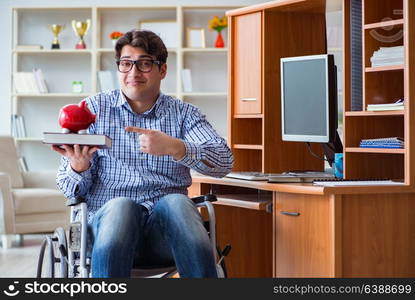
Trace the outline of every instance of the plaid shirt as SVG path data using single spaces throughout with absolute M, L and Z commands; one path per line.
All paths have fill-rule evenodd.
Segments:
M 175 193 L 187 194 L 187 189 L 192 181 L 189 167 L 200 173 L 216 177 L 222 177 L 231 171 L 233 163 L 233 156 L 224 139 L 219 136 L 207 121 L 198 108 L 190 104 L 161 93 L 153 107 L 144 113 L 138 114 L 133 111 L 120 90 L 114 90 L 86 98 L 89 110 L 97 115 L 96 122 L 88 128 L 88 133 L 108 135 L 112 140 L 112 147 L 108 149 L 100 149 L 94 153 L 89 169 L 81 173 L 73 171 L 66 157 L 62 157 L 61 163 L 57 176 L 57 185 L 67 198 L 81 196 L 86 198 L 90 220 L 97 210 L 109 200 L 118 197 L 127 197 L 146 207 L 150 214 L 157 200 L 168 194 Z M 173 137 L 181 139 L 185 143 L 186 155 L 180 160 L 175 160 L 170 156 L 156 156 L 140 152 L 138 134 L 124 131 L 127 126 L 159 130 Z M 208 162 L 212 167 L 207 166 L 203 161 Z

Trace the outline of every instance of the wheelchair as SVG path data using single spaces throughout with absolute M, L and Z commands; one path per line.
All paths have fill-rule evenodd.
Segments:
M 67 233 L 62 227 L 57 228 L 52 235 L 46 236 L 42 242 L 38 259 L 37 274 L 37 278 L 45 277 L 50 278 L 89 278 L 91 274 L 91 260 L 88 256 L 87 245 L 88 241 L 87 232 L 87 206 L 83 198 L 78 197 L 73 199 L 68 199 L 66 205 L 71 208 L 69 229 Z M 204 222 L 205 227 L 209 235 L 210 242 L 214 255 L 218 277 L 223 278 L 227 277 L 225 262 L 224 258 L 228 255 L 231 249 L 231 245 L 226 245 L 222 251 L 216 242 L 216 226 L 214 210 L 213 206 L 211 202 L 217 201 L 216 196 L 211 194 L 190 198 L 198 208 L 206 208 L 207 214 L 207 218 Z M 131 277 L 159 277 L 164 278 L 174 276 L 177 272 L 175 265 L 167 266 L 134 266 L 131 272 Z M 43 267 L 45 261 L 47 263 L 46 276 L 43 273 Z

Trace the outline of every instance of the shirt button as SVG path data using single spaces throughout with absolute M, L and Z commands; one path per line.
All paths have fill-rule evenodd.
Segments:
M 196 159 L 196 155 L 192 154 L 194 155 L 191 155 L 191 158 L 195 160 Z

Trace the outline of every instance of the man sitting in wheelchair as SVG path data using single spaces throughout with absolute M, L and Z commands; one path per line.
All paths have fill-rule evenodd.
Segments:
M 83 197 L 88 206 L 88 227 L 92 240 L 91 269 L 92 277 L 129 277 L 132 267 L 137 264 L 160 265 L 175 263 L 181 277 L 217 277 L 214 256 L 202 219 L 195 205 L 187 196 L 187 189 L 191 183 L 190 168 L 209 176 L 222 177 L 231 171 L 233 156 L 224 139 L 218 135 L 198 108 L 160 92 L 160 85 L 167 73 L 167 50 L 162 40 L 154 32 L 131 30 L 119 39 L 115 47 L 119 81 L 121 89 L 108 91 L 86 98 L 89 110 L 97 115 L 97 121 L 88 128 L 89 134 L 103 134 L 112 138 L 112 147 L 107 149 L 75 145 L 53 146 L 53 150 L 63 155 L 57 177 L 57 185 L 67 198 Z

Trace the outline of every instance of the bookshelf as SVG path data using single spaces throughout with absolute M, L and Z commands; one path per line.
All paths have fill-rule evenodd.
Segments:
M 109 71 L 116 72 L 113 47 L 109 35 L 113 31 L 125 32 L 133 28 L 137 28 L 140 20 L 175 20 L 177 24 L 177 47 L 168 47 L 168 76 L 162 82 L 161 88 L 164 93 L 176 97 L 199 107 L 221 136 L 226 137 L 228 129 L 227 118 L 227 58 L 228 48 L 213 48 L 217 33 L 208 31 L 208 20 L 217 15 L 224 15 L 226 11 L 239 7 L 234 5 L 224 6 L 183 6 L 179 5 L 161 6 L 129 6 L 40 7 L 12 7 L 12 18 L 13 39 L 12 46 L 12 75 L 16 72 L 29 72 L 34 68 L 42 69 L 49 90 L 48 94 L 17 94 L 12 86 L 12 114 L 23 115 L 27 131 L 27 137 L 18 137 L 17 142 L 21 155 L 25 156 L 30 170 L 50 169 L 55 170 L 59 163 L 59 156 L 41 143 L 42 131 L 60 131 L 57 120 L 59 108 L 70 103 L 77 103 L 82 99 L 101 91 L 97 74 L 101 71 Z M 85 38 L 87 49 L 75 49 L 77 38 L 71 27 L 71 20 L 84 21 L 91 18 L 91 26 Z M 189 27 L 205 28 L 206 48 L 189 48 L 185 30 Z M 48 24 L 65 24 L 64 28 L 59 35 L 61 49 L 50 50 L 53 34 L 48 28 Z M 181 73 L 183 68 L 190 69 L 193 87 L 192 92 L 184 92 Z M 83 93 L 72 93 L 71 81 L 83 81 Z M 20 49 L 18 45 L 34 45 L 42 45 L 44 49 Z M 229 46 L 226 29 L 222 34 L 225 40 L 225 47 Z
M 272 214 L 219 204 L 215 208 L 218 223 L 217 233 L 219 244 L 231 243 L 235 253 L 227 258 L 228 273 L 232 277 L 363 277 L 410 277 L 414 272 L 413 260 L 410 254 L 414 246 L 413 187 L 415 145 L 411 139 L 411 128 L 415 128 L 414 105 L 409 98 L 414 93 L 415 43 L 415 2 L 411 0 L 400 0 L 397 6 L 403 8 L 404 16 L 392 18 L 392 24 L 403 24 L 406 57 L 404 65 L 396 70 L 373 70 L 366 72 L 365 68 L 370 68 L 365 59 L 361 68 L 365 81 L 365 104 L 395 102 L 387 100 L 389 96 L 400 96 L 403 90 L 406 99 L 405 110 L 376 112 L 363 110 L 352 111 L 350 31 L 350 0 L 342 0 L 343 6 L 344 42 L 341 48 L 328 45 L 327 52 L 334 49 L 343 54 L 342 86 L 343 114 L 346 177 L 355 178 L 391 176 L 395 174 L 404 174 L 407 185 L 396 186 L 322 187 L 304 184 L 271 184 L 230 179 L 194 178 L 195 195 L 212 190 L 218 195 L 233 193 L 237 196 L 249 194 L 261 197 L 260 191 L 273 191 Z M 229 109 L 230 135 L 229 141 L 235 153 L 237 170 L 283 171 L 296 165 L 304 169 L 310 159 L 307 151 L 282 142 L 280 137 L 279 82 L 278 59 L 282 56 L 325 53 L 324 20 L 328 3 L 335 1 L 305 0 L 278 0 L 228 12 L 231 24 Z M 238 88 L 237 80 L 250 80 L 250 72 L 239 73 L 237 57 L 239 32 L 237 19 L 248 15 L 257 21 L 257 28 L 247 25 L 247 29 L 257 30 L 260 34 L 259 53 L 242 51 L 250 60 L 260 64 L 259 81 L 250 83 L 245 95 L 238 97 L 234 90 Z M 358 147 L 361 139 L 405 135 L 406 149 L 363 149 Z M 395 6 L 395 1 L 368 0 L 364 1 L 367 17 L 366 24 L 382 23 L 387 11 Z M 240 98 L 255 98 L 255 106 L 250 101 L 237 108 L 235 104 Z M 376 78 L 371 76 L 390 76 L 376 87 Z M 395 88 L 388 88 L 385 82 L 392 84 Z M 370 25 L 366 31 L 378 27 Z
M 350 98 L 351 92 L 350 81 L 350 54 L 348 50 L 351 42 L 349 37 L 345 34 L 345 71 L 344 82 L 345 90 L 344 105 L 345 109 L 344 118 L 345 129 L 344 136 L 345 155 L 344 160 L 344 176 L 349 179 L 370 178 L 379 178 L 404 179 L 406 184 L 413 185 L 415 177 L 413 173 L 414 165 L 412 161 L 414 148 L 412 144 L 411 132 L 414 119 L 411 115 L 413 105 L 411 98 L 415 84 L 410 80 L 414 65 L 413 43 L 415 38 L 415 31 L 413 25 L 415 4 L 409 0 L 385 0 L 381 1 L 367 0 L 362 0 L 362 49 L 363 107 L 362 111 L 352 111 Z M 395 46 L 404 46 L 405 52 L 405 63 L 401 65 L 395 65 L 380 67 L 372 67 L 370 59 L 374 52 L 381 47 L 393 47 Z M 405 149 L 366 149 L 358 147 L 360 140 L 365 139 L 391 137 L 404 137 L 405 143 Z M 392 103 L 401 98 L 405 98 L 405 109 L 401 111 L 385 111 L 375 112 L 366 110 L 367 105 Z M 349 18 L 350 0 L 344 0 L 345 14 L 345 20 Z M 350 23 L 345 21 L 344 31 L 351 32 Z
M 262 8 L 241 9 L 228 12 L 231 38 L 230 43 L 230 79 L 228 108 L 229 134 L 228 140 L 235 156 L 234 171 L 255 171 L 267 173 L 278 173 L 293 170 L 324 170 L 324 162 L 312 156 L 309 152 L 305 143 L 288 142 L 282 141 L 281 130 L 280 76 L 280 58 L 286 57 L 329 53 L 334 54 L 339 73 L 338 78 L 342 78 L 342 24 L 338 22 L 341 13 L 341 7 L 331 8 L 327 7 L 325 1 L 274 1 L 257 6 Z M 319 145 L 312 145 L 313 152 L 322 155 Z M 342 84 L 338 84 L 339 89 L 338 93 L 340 100 L 342 96 Z M 256 45 L 253 47 L 246 47 L 247 44 Z M 286 30 L 280 28 L 291 28 Z

